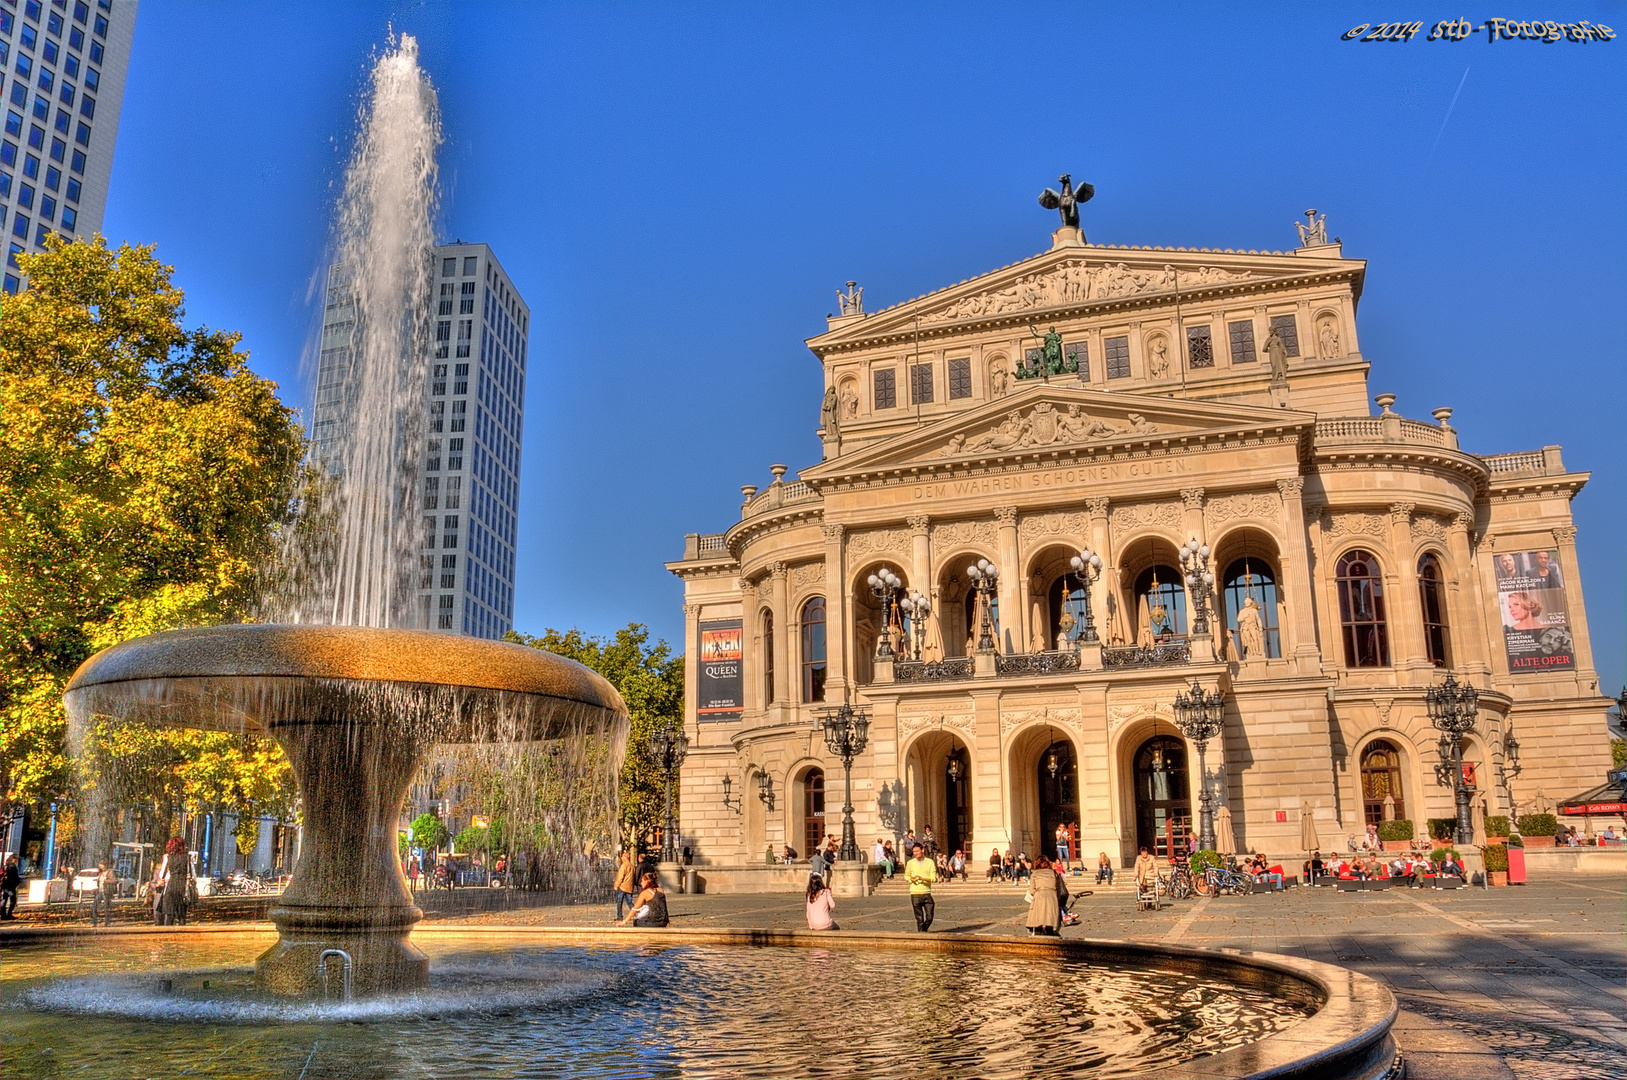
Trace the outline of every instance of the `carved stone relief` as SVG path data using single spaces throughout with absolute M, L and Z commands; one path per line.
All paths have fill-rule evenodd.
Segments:
M 1386 536 L 1387 526 L 1385 518 L 1379 514 L 1345 512 L 1335 514 L 1331 513 L 1327 514 L 1326 534 L 1330 537 L 1349 535 L 1370 536 L 1381 539 Z
M 972 713 L 927 713 L 923 714 L 904 714 L 897 717 L 898 736 L 900 744 L 921 731 L 940 729 L 951 730 L 960 734 L 964 742 L 971 743 L 975 734 L 976 720 Z
M 798 565 L 792 568 L 790 579 L 791 587 L 794 591 L 809 587 L 822 586 L 826 580 L 825 564 L 821 563 L 807 563 Z
M 1182 510 L 1179 504 L 1172 502 L 1114 506 L 1110 513 L 1111 527 L 1116 531 L 1142 527 L 1157 526 L 1179 529 L 1182 523 Z
M 1046 723 L 1061 727 L 1067 727 L 1079 732 L 1083 732 L 1081 710 L 1074 708 L 1062 708 L 1042 707 L 1037 709 L 1005 711 L 1001 712 L 1001 734 L 1006 734 L 1018 727 L 1031 722 Z
M 1208 503 L 1208 513 L 1211 524 L 1218 525 L 1237 518 L 1251 517 L 1273 521 L 1277 520 L 1280 504 L 1278 498 L 1262 493 L 1244 493 L 1217 497 Z
M 1153 703 L 1142 702 L 1129 705 L 1110 705 L 1107 709 L 1108 730 L 1110 734 L 1126 722 L 1145 716 L 1156 716 L 1169 719 L 1170 715 L 1167 709 L 1162 710 Z M 1171 735 L 1177 735 L 1172 723 Z
M 1444 519 L 1436 515 L 1428 513 L 1414 513 L 1410 520 L 1410 533 L 1413 541 L 1421 541 L 1427 539 L 1445 540 L 1447 524 Z
M 1046 538 L 1061 536 L 1081 540 L 1088 536 L 1089 516 L 1084 513 L 1050 513 L 1039 515 L 1024 515 L 1019 522 L 1019 538 L 1024 545 Z
M 1050 402 L 1039 402 L 1025 416 L 1020 409 L 1014 409 L 998 424 L 976 435 L 956 433 L 939 453 L 943 458 L 988 451 L 1000 451 L 1110 439 L 1115 437 L 1154 434 L 1159 428 L 1137 413 L 1128 413 L 1129 426 L 1118 427 L 1088 416 L 1079 405 L 1069 405 L 1066 414 L 1059 413 Z
M 876 554 L 890 555 L 896 558 L 902 558 L 909 548 L 909 533 L 901 529 L 878 529 L 853 534 L 847 542 L 847 552 L 850 559 L 857 560 Z
M 1155 268 L 1132 268 L 1123 262 L 1102 264 L 1092 267 L 1082 261 L 1067 263 L 1042 273 L 1030 274 L 1001 289 L 966 296 L 921 317 L 926 324 L 998 315 L 1044 307 L 1169 291 L 1175 287 L 1175 274 L 1170 266 Z M 1211 267 L 1180 270 L 1180 284 L 1183 289 L 1241 281 L 1253 276 L 1247 272 Z

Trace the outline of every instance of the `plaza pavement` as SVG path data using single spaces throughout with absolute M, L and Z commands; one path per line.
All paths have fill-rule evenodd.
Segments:
M 1082 924 L 1063 930 L 1064 937 L 1108 938 L 1275 952 L 1352 967 L 1389 985 L 1404 1010 L 1396 1030 L 1411 1080 L 1570 1080 L 1627 1076 L 1627 880 L 1619 876 L 1575 874 L 1518 887 L 1443 891 L 1395 889 L 1379 893 L 1338 893 L 1331 889 L 1295 888 L 1280 894 L 1187 899 L 1154 911 L 1136 911 L 1133 886 L 1095 887 L 1082 878 L 1069 878 L 1070 888 L 1095 890 L 1073 904 Z M 1026 911 L 1021 888 L 975 882 L 938 885 L 934 932 L 1024 936 Z M 674 924 L 728 927 L 805 927 L 801 897 L 794 894 L 669 896 Z M 913 932 L 913 918 L 903 883 L 894 880 L 868 898 L 839 898 L 836 916 L 843 928 Z M 611 905 L 550 905 L 463 917 L 460 923 L 586 925 L 611 921 Z

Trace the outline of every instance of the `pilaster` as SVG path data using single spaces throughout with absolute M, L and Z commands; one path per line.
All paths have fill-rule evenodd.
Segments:
M 699 650 L 699 637 L 698 624 L 701 605 L 686 603 L 683 607 L 685 619 L 685 671 L 684 712 L 686 720 L 695 722 L 695 743 L 699 744 L 700 726 L 698 722 Z
M 1595 673 L 1575 542 L 1577 530 L 1573 524 L 1552 529 L 1553 540 L 1559 552 L 1561 570 L 1565 577 L 1564 583 L 1576 665 L 1577 688 L 1590 686 L 1594 681 Z
M 1027 647 L 1025 621 L 1021 597 L 1023 587 L 1017 525 L 1017 508 L 1012 506 L 996 507 L 994 511 L 998 526 L 998 588 L 1001 636 L 996 648 L 1003 653 L 1024 651 Z
M 1448 626 L 1454 667 L 1481 675 L 1476 684 L 1485 685 L 1492 672 L 1486 646 L 1487 637 L 1482 610 L 1483 599 L 1475 566 L 1470 539 L 1472 514 L 1458 513 L 1447 530 L 1447 545 L 1452 564 L 1448 569 L 1450 611 Z M 1495 592 L 1490 599 L 1495 605 Z
M 908 517 L 906 522 L 911 534 L 911 564 L 908 571 L 908 587 L 930 597 L 932 590 L 932 570 L 929 543 L 930 518 L 926 514 Z
M 767 659 L 764 650 L 762 619 L 759 612 L 759 596 L 756 584 L 742 577 L 737 583 L 741 598 L 744 639 L 749 645 L 743 665 L 743 677 L 745 681 L 744 696 L 747 713 L 760 713 L 768 703 L 765 699 L 764 663 Z
M 1393 580 L 1394 587 L 1385 598 L 1385 617 L 1390 629 L 1391 667 L 1397 670 L 1434 670 L 1428 658 L 1423 635 L 1416 562 L 1411 534 L 1411 517 L 1416 505 L 1410 502 L 1396 502 L 1389 507 L 1392 572 L 1385 575 L 1387 583 Z
M 1303 506 L 1303 477 L 1278 479 L 1276 483 L 1283 505 L 1283 517 L 1286 542 L 1283 550 L 1279 594 L 1283 601 L 1285 618 L 1279 618 L 1279 634 L 1286 635 L 1282 651 L 1285 656 L 1293 656 L 1297 673 L 1304 675 L 1322 674 L 1321 655 L 1317 645 L 1315 592 L 1310 572 L 1311 554 L 1308 525 Z
M 786 563 L 778 560 L 770 565 L 771 589 L 771 603 L 775 626 L 774 644 L 776 677 L 775 684 L 775 703 L 788 703 L 796 700 L 796 693 L 792 688 L 799 680 L 799 672 L 794 670 L 790 661 L 791 651 L 789 645 L 794 629 L 788 609 L 788 569 Z
M 851 679 L 846 657 L 849 616 L 849 599 L 845 585 L 846 576 L 845 555 L 845 527 L 840 523 L 821 526 L 824 542 L 825 594 L 827 615 L 826 636 L 827 663 L 826 700 L 832 702 L 847 701 Z

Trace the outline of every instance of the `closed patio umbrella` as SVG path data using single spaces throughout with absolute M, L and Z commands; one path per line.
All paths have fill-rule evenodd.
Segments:
M 1301 847 L 1309 853 L 1319 850 L 1320 845 L 1314 821 L 1314 809 L 1309 800 L 1303 800 L 1301 810 Z
M 1215 813 L 1215 820 L 1216 850 L 1219 854 L 1226 855 L 1235 854 L 1237 849 L 1230 808 L 1222 804 Z
M 1485 802 L 1479 798 L 1473 801 L 1471 809 L 1472 841 L 1477 847 L 1484 847 L 1486 843 L 1485 815 Z

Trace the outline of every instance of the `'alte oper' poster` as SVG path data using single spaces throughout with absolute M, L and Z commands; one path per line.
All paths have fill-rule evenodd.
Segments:
M 1574 669 L 1573 637 L 1569 621 L 1566 586 L 1555 549 L 1496 554 L 1495 559 L 1500 613 L 1504 634 L 1507 660 L 1512 674 Z

